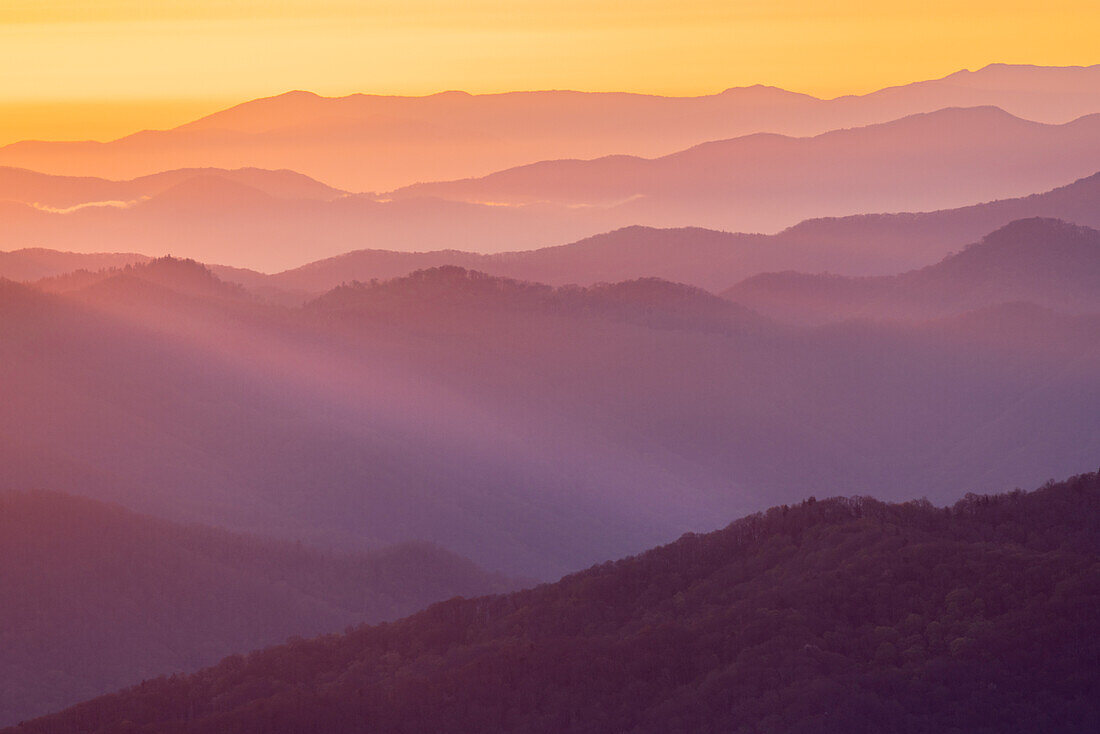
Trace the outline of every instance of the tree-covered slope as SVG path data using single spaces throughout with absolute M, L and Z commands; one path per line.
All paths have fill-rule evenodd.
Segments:
M 1100 475 L 1090 473 L 1028 493 L 968 498 L 945 510 L 923 502 L 888 504 L 865 498 L 833 499 L 774 508 L 707 535 L 689 535 L 672 544 L 511 595 L 445 602 L 397 623 L 374 626 L 231 658 L 196 675 L 159 679 L 19 727 L 19 734 L 83 732 L 576 732 L 1083 732 L 1100 728 Z

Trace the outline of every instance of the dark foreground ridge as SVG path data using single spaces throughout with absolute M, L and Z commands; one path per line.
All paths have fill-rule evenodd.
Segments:
M 891 505 L 867 498 L 812 500 L 747 517 L 708 535 L 687 535 L 674 543 L 519 593 L 440 603 L 404 620 L 232 657 L 195 675 L 158 679 L 10 730 L 22 734 L 80 732 L 267 732 L 863 732 L 1079 732 L 1100 730 L 1100 531 L 1100 474 L 1087 474 L 1031 492 L 969 497 L 945 510 L 921 501 Z

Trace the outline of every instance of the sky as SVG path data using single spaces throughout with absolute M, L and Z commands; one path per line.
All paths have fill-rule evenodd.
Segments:
M 998 62 L 1067 65 L 1100 64 L 1100 4 L 1096 0 L 1002 1 L 778 0 L 303 0 L 100 0 L 96 1 L 0 0 L 0 143 L 23 138 L 110 138 L 144 127 L 168 127 L 240 101 L 300 88 L 331 96 L 360 92 L 420 95 L 453 88 L 476 92 L 560 88 L 686 95 L 713 93 L 732 86 L 762 83 L 826 97 L 863 92 Z

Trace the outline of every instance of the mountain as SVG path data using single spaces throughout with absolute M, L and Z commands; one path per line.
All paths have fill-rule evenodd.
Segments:
M 23 248 L 30 242 L 42 248 L 91 252 L 132 249 L 153 256 L 170 254 L 238 267 L 278 272 L 314 260 L 370 245 L 401 249 L 536 247 L 574 239 L 607 229 L 599 212 L 580 212 L 559 207 L 503 207 L 424 199 L 383 202 L 368 196 L 344 196 L 332 199 L 281 197 L 238 179 L 202 171 L 126 206 L 85 206 L 69 211 L 51 211 L 18 202 L 0 202 L 0 217 L 5 225 L 0 235 L 0 247 Z
M 251 297 L 242 285 L 221 280 L 210 268 L 193 260 L 167 257 L 147 259 L 137 263 L 128 263 L 121 267 L 103 268 L 93 271 L 84 268 L 61 274 L 46 277 L 30 282 L 36 290 L 52 293 L 66 293 L 86 297 L 101 290 L 109 291 L 120 287 L 126 290 L 128 283 L 135 280 L 167 287 L 167 293 L 222 299 L 246 299 Z
M 6 252 L 0 252 L 0 278 L 18 281 L 32 281 L 67 274 L 77 270 L 97 271 L 103 269 L 115 268 L 148 260 L 147 256 L 134 253 L 85 253 L 65 252 L 41 248 L 27 248 Z
M 109 298 L 114 295 L 129 294 L 133 291 L 135 282 L 152 286 L 154 290 L 162 290 L 156 287 L 161 285 L 165 294 L 222 300 L 248 300 L 248 295 L 241 285 L 222 281 L 206 266 L 193 260 L 165 256 L 122 268 L 96 272 L 83 287 L 75 289 L 63 289 L 86 299 L 100 295 Z
M 996 64 L 974 71 L 960 71 L 943 78 L 885 89 L 871 94 L 826 100 L 760 85 L 728 89 L 718 94 L 679 98 L 637 94 L 546 91 L 475 95 L 452 91 L 421 97 L 365 95 L 329 98 L 301 91 L 250 101 L 170 130 L 141 132 L 110 142 L 64 142 L 24 141 L 0 148 L 0 164 L 56 174 L 130 179 L 168 169 L 197 167 L 291 169 L 349 191 L 385 191 L 418 182 L 477 176 L 539 160 L 596 157 L 611 154 L 660 156 L 707 141 L 767 132 L 803 137 L 841 128 L 867 125 L 948 107 L 998 106 L 1019 117 L 1057 124 L 1100 111 L 1100 66 L 1059 68 Z
M 1100 450 L 1097 318 L 1011 307 L 925 323 L 849 323 L 806 329 L 785 326 L 696 288 L 650 279 L 586 287 L 549 287 L 447 266 L 380 283 L 349 283 L 301 307 L 272 305 L 219 282 L 197 263 L 168 260 L 128 269 L 58 296 L 4 282 L 0 299 L 0 461 L 12 488 L 42 487 L 107 500 L 162 517 L 298 539 L 329 548 L 356 550 L 405 541 L 432 541 L 494 571 L 543 579 L 657 544 L 690 529 L 806 495 L 848 493 L 853 486 L 881 486 L 891 500 L 922 493 L 939 502 L 1086 469 Z
M 119 181 L 93 177 L 77 177 L 50 175 L 18 168 L 0 167 L 0 200 L 20 202 L 49 210 L 65 211 L 83 206 L 96 205 L 124 206 L 155 196 L 195 178 L 210 177 L 246 185 L 276 198 L 331 200 L 346 194 L 307 177 L 289 170 L 276 171 L 247 168 L 232 170 L 208 169 L 182 169 L 165 171 L 135 179 Z
M 269 276 L 265 282 L 275 287 L 319 293 L 347 281 L 398 278 L 417 270 L 449 265 L 473 269 L 499 276 L 559 285 L 611 282 L 648 277 L 656 277 L 718 289 L 718 272 L 755 272 L 752 265 L 742 265 L 758 252 L 767 259 L 767 236 L 733 234 L 697 228 L 663 230 L 634 226 L 594 236 L 569 244 L 529 250 L 488 254 L 455 250 L 416 252 L 397 252 L 389 250 L 357 250 L 317 261 Z
M 504 578 L 485 573 L 466 560 L 431 545 L 396 546 L 358 555 L 326 554 L 293 544 L 234 534 L 210 528 L 174 524 L 87 499 L 47 492 L 15 493 L 0 493 L 0 569 L 4 602 L 0 607 L 0 640 L 5 654 L 0 672 L 0 722 L 11 724 L 158 675 L 195 670 L 232 653 L 285 641 L 290 636 L 337 632 L 349 625 L 395 619 L 442 599 L 503 591 L 512 585 Z
M 309 540 L 330 547 L 354 549 L 410 540 L 428 540 L 477 557 L 489 567 L 547 577 L 686 527 L 708 512 L 685 486 L 675 508 L 660 514 L 646 504 L 623 508 L 612 495 L 625 492 L 653 462 L 632 460 L 601 444 L 570 436 L 552 415 L 522 418 L 432 374 L 454 341 L 420 349 L 421 335 L 388 328 L 385 318 L 362 321 L 369 333 L 351 335 L 329 322 L 329 310 L 295 311 L 197 289 L 186 262 L 170 266 L 176 279 L 150 279 L 144 266 L 119 273 L 60 298 L 8 282 L 0 293 L 0 388 L 6 408 L 0 420 L 0 450 L 8 486 L 49 488 L 115 501 L 157 515 Z M 708 303 L 721 311 L 739 313 L 739 308 L 707 294 Z M 639 501 L 651 491 L 641 485 L 629 491 Z M 595 481 L 605 483 L 600 494 L 588 491 Z
M 201 265 L 190 259 L 167 256 L 160 258 L 137 257 L 141 260 L 119 266 L 103 267 L 93 270 L 81 267 L 36 279 L 12 278 L 31 284 L 36 290 L 61 294 L 72 294 L 89 289 L 102 282 L 133 274 L 135 269 L 145 277 L 158 280 L 163 276 L 171 276 L 173 266 L 182 271 L 180 275 L 185 278 L 189 265 L 197 265 L 203 272 L 191 273 L 193 282 L 165 283 L 171 288 L 177 286 L 188 292 L 192 287 L 205 288 L 213 295 L 237 299 L 257 299 L 272 304 L 296 306 L 316 297 L 316 293 L 272 286 L 268 275 L 247 269 L 216 265 Z M 216 276 L 217 283 L 210 282 L 208 276 Z M 0 278 L 4 272 L 0 267 Z
M 44 248 L 87 251 L 128 249 L 152 255 L 173 254 L 238 268 L 219 272 L 250 287 L 317 294 L 349 279 L 392 278 L 423 268 L 448 264 L 552 284 L 589 283 L 655 276 L 718 290 L 756 273 L 787 269 L 820 270 L 851 274 L 887 274 L 932 263 L 950 252 L 1015 219 L 1038 216 L 1059 218 L 1089 226 L 1100 226 L 1100 173 L 1042 193 L 955 209 L 919 213 L 862 215 L 808 220 L 772 236 L 714 232 L 695 227 L 666 230 L 632 227 L 586 238 L 566 247 L 556 244 L 616 226 L 611 210 L 538 205 L 498 206 L 428 199 L 383 201 L 359 195 L 329 200 L 279 197 L 216 173 L 198 173 L 128 207 L 88 206 L 62 214 L 14 202 L 5 203 L 0 246 L 20 247 L 32 241 L 42 247 L 15 257 L 0 252 L 0 276 L 31 280 L 18 264 Z M 267 283 L 261 274 L 241 272 L 243 267 L 283 272 Z M 59 265 L 30 272 L 41 277 L 67 271 Z M 71 269 L 95 269 L 75 261 Z M 305 266 L 300 264 L 311 257 L 321 259 Z
M 861 275 L 888 274 L 928 265 L 1016 219 L 1047 216 L 1100 229 L 1100 173 L 1044 193 L 950 210 L 921 213 L 865 215 L 807 221 L 774 235 L 736 234 L 696 228 L 660 229 L 632 226 L 572 243 L 534 250 L 487 254 L 460 251 L 400 252 L 381 250 L 359 250 L 324 259 L 267 277 L 225 272 L 224 277 L 252 288 L 267 287 L 317 294 L 350 280 L 399 278 L 421 268 L 455 265 L 501 276 L 559 285 L 610 282 L 654 276 L 721 292 L 731 283 L 763 272 L 792 269 Z
M 838 253 L 834 262 L 839 264 L 841 251 L 854 261 L 867 263 L 859 274 L 885 274 L 889 263 L 897 273 L 899 262 L 913 268 L 930 263 L 929 255 L 942 256 L 961 245 L 973 243 L 987 233 L 1015 220 L 1037 217 L 1053 218 L 1100 229 L 1097 205 L 1100 200 L 1100 172 L 1048 191 L 1018 198 L 998 200 L 955 209 L 916 213 L 874 214 L 810 219 L 780 233 L 779 238 L 791 245 Z M 823 269 L 840 270 L 839 266 L 825 263 Z M 883 262 L 877 263 L 873 258 L 877 255 Z M 906 259 L 906 250 L 913 254 Z
M 139 208 L 59 215 L 21 208 L 7 217 L 5 235 L 13 242 L 49 240 L 60 247 L 111 249 L 124 244 L 143 249 L 157 242 L 161 251 L 215 262 L 236 252 L 236 262 L 258 262 L 275 271 L 287 263 L 297 266 L 270 276 L 251 269 L 212 264 L 218 275 L 282 303 L 297 304 L 349 280 L 389 279 L 424 268 L 455 265 L 506 277 L 563 285 L 658 277 L 718 291 L 754 274 L 789 269 L 859 275 L 891 274 L 928 265 L 1016 219 L 1040 216 L 1100 228 L 1100 173 L 1046 192 L 956 209 L 919 213 L 866 215 L 809 220 L 775 235 L 736 234 L 696 228 L 660 229 L 632 226 L 563 245 L 489 254 L 438 247 L 456 245 L 491 249 L 502 243 L 541 243 L 601 227 L 598 216 L 565 214 L 535 207 L 495 207 L 436 201 L 378 202 L 354 196 L 331 202 L 276 200 L 257 191 L 199 176 Z M 0 253 L 0 276 L 26 281 L 69 272 L 122 265 L 142 257 L 133 255 L 84 260 L 39 249 Z M 355 250 L 297 267 L 305 253 L 356 247 L 366 238 L 395 247 L 434 248 L 425 251 Z
M 546 204 L 601 208 L 620 225 L 638 224 L 665 227 L 698 226 L 731 231 L 777 231 L 807 218 L 841 214 L 939 209 L 1025 194 L 1094 173 L 1100 165 L 1100 113 L 1087 116 L 1058 126 L 1029 122 L 992 107 L 942 109 L 870 126 L 832 131 L 804 139 L 764 133 L 703 144 L 658 158 L 611 156 L 590 160 L 550 160 L 501 171 L 481 178 L 418 184 L 390 193 L 393 198 L 426 196 L 464 202 L 492 202 L 498 205 Z
M 752 277 L 723 292 L 724 297 L 776 318 L 801 323 L 820 323 L 851 318 L 896 318 L 916 320 L 948 316 L 1013 301 L 1026 301 L 1063 312 L 1100 314 L 1100 231 L 1051 219 L 1034 218 L 1010 223 L 960 252 L 930 266 L 898 275 L 856 278 L 832 275 L 814 275 L 792 272 L 768 273 Z
M 684 537 L 672 544 L 511 595 L 445 602 L 398 622 L 231 657 L 195 675 L 157 679 L 9 730 L 14 734 L 61 734 L 111 731 L 201 734 L 207 732 L 539 732 L 795 731 L 799 732 L 1092 731 L 1100 724 L 1100 687 L 1093 672 L 1100 649 L 1100 476 L 1090 473 L 1028 493 L 969 497 L 946 509 L 922 501 L 892 505 L 864 497 L 805 501 L 741 519 L 718 532 Z

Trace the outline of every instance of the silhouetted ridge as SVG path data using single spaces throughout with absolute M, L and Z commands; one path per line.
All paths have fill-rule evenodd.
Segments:
M 958 299 L 969 289 L 971 297 L 987 294 L 991 300 L 1001 294 L 1001 300 L 1014 300 L 1045 295 L 1044 302 L 1062 305 L 1059 301 L 1089 303 L 1100 309 L 1100 231 L 1050 218 L 1030 218 L 1010 223 L 984 237 L 982 241 L 972 245 L 938 263 L 910 274 L 917 285 L 940 290 L 952 288 Z M 1078 309 L 1088 310 L 1087 306 L 1079 305 Z
M 883 274 L 923 266 L 1011 221 L 1032 216 L 1054 217 L 1089 226 L 1100 226 L 1100 194 L 1092 178 L 1040 194 L 954 209 L 912 214 L 882 214 L 811 220 L 773 236 L 737 234 L 686 227 L 669 229 L 617 228 L 623 224 L 652 223 L 646 202 L 632 200 L 607 209 L 551 205 L 493 206 L 491 196 L 467 202 L 418 197 L 385 202 L 366 195 L 329 196 L 313 182 L 283 182 L 281 171 L 252 171 L 260 179 L 251 193 L 238 187 L 252 175 L 246 170 L 218 172 L 237 179 L 204 193 L 202 181 L 134 205 L 86 207 L 69 213 L 55 213 L 20 204 L 0 202 L 5 224 L 0 246 L 21 247 L 29 241 L 61 250 L 156 250 L 269 270 L 300 266 L 305 241 L 316 256 L 343 254 L 273 276 L 272 285 L 318 294 L 348 279 L 394 278 L 425 267 L 456 265 L 497 275 L 552 284 L 608 282 L 651 276 L 719 290 L 755 273 L 794 268 L 860 274 Z M 844 202 L 825 203 L 820 192 L 846 190 L 800 177 L 792 185 L 815 202 L 814 215 L 851 210 Z M 748 185 L 750 198 L 767 194 L 752 211 L 767 211 L 790 186 L 756 177 L 735 179 Z M 29 257 L 0 255 L 0 275 L 25 279 L 21 259 L 42 277 L 83 266 L 40 270 Z M 904 197 L 874 209 L 901 210 L 922 207 L 920 198 Z M 703 154 L 699 164 L 722 171 L 728 169 Z M 695 212 L 685 218 L 691 224 L 709 224 Z M 741 197 L 734 194 L 718 207 L 724 211 Z M 372 249 L 347 252 L 370 241 Z M 722 229 L 734 229 L 728 223 L 708 222 Z M 288 190 L 307 187 L 296 199 Z M 259 193 L 260 184 L 279 196 Z M 832 159 L 827 170 L 844 166 Z
M 71 279 L 76 286 L 81 280 L 90 281 L 84 289 L 85 294 L 120 292 L 133 287 L 133 283 L 137 281 L 169 289 L 182 294 L 207 298 L 243 299 L 249 297 L 244 288 L 238 284 L 221 281 L 207 266 L 192 259 L 165 256 L 142 263 L 94 273 L 76 273 L 69 276 L 60 276 L 59 281 Z M 60 289 L 61 283 L 56 281 L 53 289 Z M 45 283 L 46 289 L 50 289 L 50 283 Z
M 948 510 L 923 501 L 892 505 L 863 497 L 810 500 L 744 518 L 715 533 L 684 536 L 675 543 L 511 595 L 440 603 L 406 620 L 232 658 L 193 676 L 154 680 L 14 729 L 20 734 L 119 731 L 156 734 L 351 732 L 729 732 L 787 731 L 796 732 L 1083 732 L 1100 726 L 1100 683 L 1094 673 L 1100 646 L 1100 478 L 1095 472 L 1028 493 L 967 497 Z
M 682 97 L 621 93 L 588 93 L 564 90 L 475 94 L 449 92 L 416 97 L 363 94 L 334 98 L 299 91 L 248 101 L 167 131 L 147 131 L 106 143 L 25 141 L 0 148 L 1 163 L 42 171 L 127 178 L 183 166 L 290 168 L 351 191 L 386 191 L 417 181 L 452 180 L 545 159 L 593 158 L 615 152 L 657 157 L 708 140 L 726 139 L 764 130 L 799 136 L 881 122 L 942 108 L 995 105 L 1025 119 L 1058 124 L 1100 109 L 1100 68 L 994 67 L 828 100 L 758 85 L 728 89 L 718 94 Z
M 968 218 L 976 222 L 995 221 L 997 217 L 1009 216 L 1009 221 L 1036 216 L 1027 214 L 1027 209 L 1042 208 L 1058 213 L 1039 217 L 1072 219 L 1067 212 L 1071 209 L 1085 217 L 1095 210 L 1100 198 L 1100 172 L 1047 191 L 1011 199 L 1003 199 L 955 209 L 930 212 L 873 213 L 838 217 L 820 217 L 808 219 L 780 232 L 776 237 L 810 238 L 828 235 L 852 237 L 875 228 L 900 232 L 917 226 L 952 225 L 957 229 L 961 225 L 969 225 Z M 958 236 L 949 230 L 942 236 L 953 237 Z M 1002 226 L 1007 222 L 1003 221 L 992 226 Z M 1092 220 L 1078 223 L 1090 225 Z
M 430 313 L 446 318 L 448 309 L 540 311 L 553 314 L 589 315 L 627 320 L 642 320 L 653 326 L 698 326 L 716 322 L 729 324 L 732 320 L 761 321 L 756 314 L 698 288 L 654 278 L 645 278 L 611 284 L 601 283 L 589 287 L 569 286 L 551 287 L 546 285 L 490 275 L 456 266 L 442 266 L 418 271 L 404 277 L 366 284 L 356 282 L 339 287 L 312 302 L 309 307 L 316 311 L 350 314 L 387 313 L 403 315 Z
M 1011 222 L 990 233 L 983 238 L 982 243 L 992 247 L 1033 247 L 1042 244 L 1045 238 L 1051 238 L 1061 243 L 1073 240 L 1079 241 L 1084 240 L 1095 241 L 1096 230 L 1050 217 L 1030 217 Z M 972 250 L 981 246 L 973 245 L 966 250 Z
M 1072 313 L 1100 313 L 1100 231 L 1049 218 L 1033 218 L 1014 221 L 933 265 L 897 275 L 859 278 L 789 272 L 763 274 L 746 279 L 724 293 L 725 297 L 775 317 L 810 323 L 847 318 L 934 318 L 1015 301 L 1032 301 L 1041 306 Z
M 430 196 L 459 201 L 505 203 L 515 205 L 535 203 L 603 209 L 605 222 L 621 225 L 630 223 L 666 227 L 690 224 L 731 231 L 777 231 L 805 218 L 829 213 L 913 209 L 935 209 L 1018 194 L 1095 172 L 1100 162 L 1093 144 L 1100 119 L 1091 115 L 1056 127 L 1026 120 L 989 106 L 949 107 L 864 126 L 842 128 L 807 137 L 760 132 L 702 143 L 658 157 L 601 156 L 582 160 L 561 158 L 510 168 L 481 177 L 415 184 L 388 193 L 391 198 Z
M 310 304 L 313 309 L 333 311 L 351 309 L 363 310 L 420 309 L 443 306 L 487 306 L 503 302 L 531 304 L 543 302 L 553 294 L 553 289 L 548 286 L 493 276 L 456 266 L 446 265 L 415 271 L 406 276 L 385 281 L 366 283 L 354 282 L 338 287 Z

